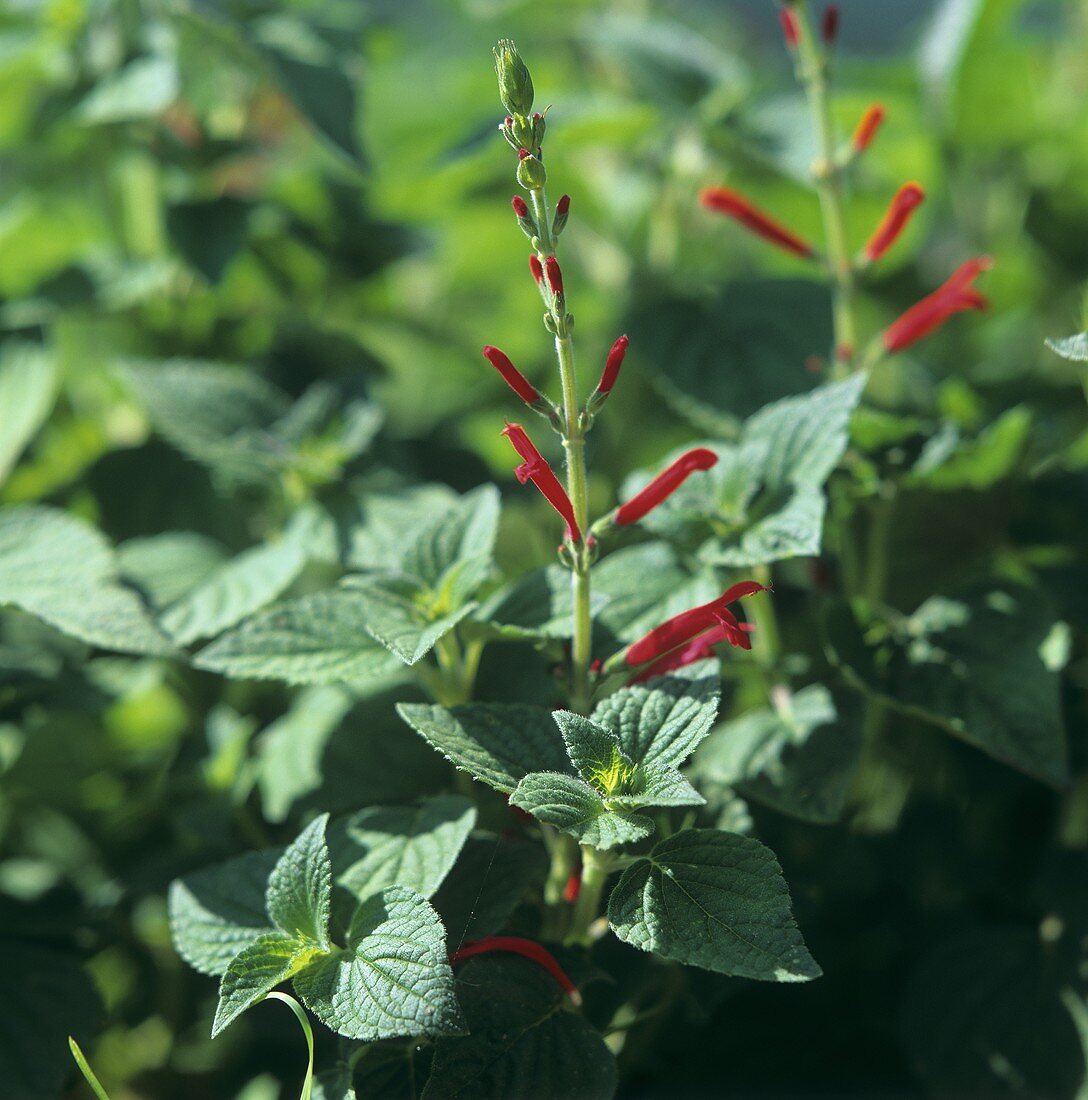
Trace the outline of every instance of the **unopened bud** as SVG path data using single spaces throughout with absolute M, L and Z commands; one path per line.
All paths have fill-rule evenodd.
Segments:
M 570 195 L 563 195 L 559 200 L 557 204 L 552 227 L 552 236 L 557 238 L 564 228 L 567 222 L 570 205 Z
M 507 39 L 502 39 L 493 50 L 501 100 L 510 115 L 525 117 L 531 115 L 534 99 L 534 91 L 531 76 L 513 42 Z
M 830 46 L 835 42 L 838 33 L 840 12 L 837 4 L 829 4 L 823 14 L 821 30 L 824 43 Z
M 519 184 L 527 190 L 539 190 L 545 186 L 547 178 L 547 173 L 541 160 L 525 150 L 520 150 L 519 155 L 519 162 L 517 170 L 517 179 Z

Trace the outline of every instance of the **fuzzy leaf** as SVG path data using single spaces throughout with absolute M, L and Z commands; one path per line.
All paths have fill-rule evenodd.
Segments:
M 821 685 L 811 685 L 792 695 L 788 713 L 760 707 L 718 727 L 700 747 L 693 763 L 698 778 L 736 788 L 745 796 L 808 822 L 829 823 L 838 820 L 845 805 L 849 785 L 857 766 L 860 750 L 860 733 L 855 725 L 840 719 L 830 692 Z
M 266 909 L 273 923 L 287 935 L 314 943 L 324 950 L 329 947 L 328 930 L 331 902 L 331 863 L 325 837 L 329 814 L 322 814 L 309 824 L 281 856 L 269 877 L 266 894 Z
M 651 834 L 654 828 L 653 822 L 645 816 L 610 809 L 598 791 L 581 779 L 564 773 L 538 772 L 524 777 L 510 798 L 510 803 L 531 814 L 539 820 L 572 835 L 580 842 L 604 849 L 635 842 Z
M 617 733 L 620 747 L 636 763 L 650 763 L 677 766 L 689 756 L 708 733 L 716 717 L 720 700 L 720 683 L 718 677 L 706 675 L 707 664 L 692 666 L 684 673 L 654 679 L 646 683 L 620 689 L 597 705 L 592 716 L 594 722 Z
M 616 1060 L 600 1035 L 582 1014 L 564 1010 L 564 993 L 547 973 L 530 961 L 512 956 L 493 955 L 470 960 L 458 972 L 457 992 L 464 1009 L 469 1036 L 442 1040 L 436 1044 L 433 1067 L 422 1100 L 526 1100 L 546 1097 L 567 1100 L 611 1100 L 617 1084 Z
M 232 959 L 246 946 L 260 936 L 273 931 L 265 909 L 265 893 L 269 876 L 282 853 L 280 848 L 247 853 L 177 879 L 170 886 L 168 901 L 171 934 L 175 948 L 183 959 L 201 973 L 217 976 L 224 972 Z
M 581 776 L 588 781 L 594 772 L 611 764 L 615 753 L 621 751 L 617 734 L 580 715 L 567 711 L 555 711 L 553 717 L 561 732 L 568 757 Z M 625 763 L 633 763 L 628 757 Z
M 271 932 L 256 939 L 243 948 L 230 963 L 222 977 L 217 1008 L 212 1027 L 213 1039 L 247 1009 L 264 998 L 266 994 L 297 972 L 314 957 L 314 946 L 311 942 L 277 932 Z
M 545 709 L 515 704 L 477 704 L 451 708 L 418 704 L 400 704 L 397 709 L 403 719 L 458 768 L 504 793 L 510 794 L 526 774 L 541 769 L 563 771 L 569 767 L 561 736 L 550 712 Z
M 158 535 L 128 540 L 117 547 L 117 556 L 122 576 L 139 590 L 152 608 L 161 611 L 180 600 L 214 575 L 229 559 L 222 547 L 213 540 L 192 532 L 166 532 Z
M 573 632 L 572 597 L 569 571 L 557 565 L 533 571 L 497 592 L 483 603 L 473 616 L 474 621 L 486 623 L 497 636 L 512 640 L 539 641 L 570 638 Z M 591 594 L 591 612 L 598 613 L 608 603 L 607 596 L 594 590 Z
M 868 634 L 878 636 L 877 645 L 870 645 L 846 606 L 830 610 L 825 626 L 830 656 L 855 685 L 916 716 L 926 719 L 999 760 L 1057 787 L 1068 778 L 1068 752 L 1062 718 L 1059 671 L 1047 663 L 1045 645 L 1054 628 L 1054 614 L 1039 593 L 1005 583 L 978 584 L 951 597 L 933 596 L 907 618 L 873 619 Z
M 475 604 L 466 604 L 450 612 L 442 612 L 428 606 L 427 594 L 413 581 L 396 575 L 379 578 L 350 577 L 344 584 L 360 601 L 368 633 L 407 665 L 416 664 L 447 634 L 474 609 Z
M 352 921 L 347 947 L 318 958 L 294 979 L 294 988 L 305 1003 L 325 1024 L 343 1036 L 366 1041 L 403 1036 L 436 1036 L 459 1033 L 462 1029 L 461 1015 L 454 994 L 452 973 L 447 959 L 444 929 L 434 909 L 418 893 L 393 885 L 365 900 Z
M 390 885 L 399 884 L 427 898 L 433 895 L 453 866 L 476 820 L 476 809 L 468 799 L 454 795 L 444 795 L 425 800 L 416 806 L 368 808 L 334 824 L 330 832 L 329 842 L 336 885 L 348 890 L 360 901 Z
M 4 482 L 25 448 L 48 417 L 56 396 L 58 377 L 55 357 L 43 348 L 23 343 L 6 343 L 0 355 L 0 407 L 3 411 L 4 427 L 0 437 L 0 486 Z
M 345 683 L 360 691 L 375 691 L 395 683 L 402 675 L 403 664 L 370 637 L 366 630 L 367 601 L 352 589 L 335 589 L 288 601 L 256 614 L 202 650 L 194 659 L 195 666 L 239 679 L 276 679 L 298 684 Z
M 705 800 L 678 770 L 668 765 L 658 763 L 639 765 L 636 769 L 632 780 L 625 791 L 611 797 L 610 801 L 617 806 L 636 808 L 646 807 L 700 806 L 705 804 Z
M 444 511 L 432 517 L 408 545 L 398 569 L 418 579 L 436 593 L 457 582 L 451 607 L 458 607 L 474 590 L 483 578 L 481 571 L 489 568 L 497 534 L 500 508 L 498 490 L 489 484 L 465 495 Z
M 280 595 L 301 571 L 305 561 L 301 548 L 291 541 L 282 540 L 247 550 L 225 564 L 171 607 L 162 617 L 163 626 L 180 644 L 187 645 L 200 638 L 214 636 L 255 612 Z
M 768 981 L 808 981 L 822 973 L 808 952 L 791 913 L 788 890 L 774 854 L 757 840 L 715 830 L 683 830 L 656 845 L 650 854 L 627 869 L 613 891 L 608 904 L 609 921 L 618 937 L 634 946 L 671 960 L 730 975 Z
M 0 604 L 12 604 L 69 635 L 89 644 L 128 653 L 170 655 L 176 652 L 168 639 L 157 629 L 135 593 L 118 583 L 118 565 L 113 552 L 100 532 L 64 512 L 44 506 L 17 506 L 0 511 Z
M 1071 361 L 1082 362 L 1088 362 L 1088 333 L 1082 333 L 1063 338 L 1048 338 L 1045 342 L 1050 349 L 1063 358 Z

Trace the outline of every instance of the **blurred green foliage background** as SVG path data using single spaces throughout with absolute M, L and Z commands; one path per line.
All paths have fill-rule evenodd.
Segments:
M 512 406 L 478 350 L 499 344 L 539 383 L 552 369 L 522 240 L 509 213 L 511 162 L 500 136 L 490 45 L 511 35 L 529 61 L 549 118 L 550 191 L 574 197 L 563 255 L 584 375 L 595 375 L 614 336 L 631 333 L 629 367 L 592 443 L 594 509 L 610 507 L 622 478 L 696 436 L 724 434 L 764 403 L 817 384 L 805 362 L 830 344 L 826 294 L 802 261 L 778 255 L 697 206 L 699 187 L 727 181 L 806 235 L 819 237 L 818 203 L 805 180 L 814 146 L 769 0 L 401 0 L 9 0 L 0 13 L 0 358 L 39 355 L 53 412 L 25 454 L 0 434 L 3 503 L 50 501 L 96 523 L 116 545 L 167 531 L 193 531 L 239 552 L 281 521 L 291 484 L 229 490 L 160 439 L 118 364 L 184 358 L 243 363 L 293 396 L 326 382 L 338 401 L 366 398 L 384 418 L 368 461 L 351 475 L 380 488 L 441 479 L 461 491 L 493 478 L 505 489 L 502 561 L 515 573 L 551 560 L 554 540 L 539 501 L 517 490 L 499 429 Z M 1047 351 L 1043 339 L 1084 329 L 1088 243 L 1088 4 L 1080 0 L 845 0 L 835 115 L 847 133 L 868 102 L 885 102 L 890 118 L 851 188 L 849 228 L 860 245 L 901 181 L 921 180 L 930 200 L 863 295 L 862 323 L 873 334 L 972 254 L 994 255 L 989 315 L 961 321 L 878 371 L 869 398 L 886 412 L 977 436 L 1015 408 L 1019 424 L 986 469 L 935 493 L 907 493 L 891 537 L 889 601 L 905 612 L 944 587 L 992 575 L 1040 577 L 1078 640 L 1088 620 L 1083 368 Z M 760 830 L 782 859 L 806 936 L 827 977 L 809 987 L 749 987 L 706 976 L 687 988 L 684 1019 L 625 1062 L 624 1096 L 989 1095 L 1074 1096 L 1085 1072 L 1073 1020 L 1038 991 L 1048 964 L 1087 923 L 1088 786 L 1058 794 L 926 729 L 897 720 L 845 823 L 813 826 L 760 810 Z M 290 1096 L 301 1062 L 294 1020 L 266 1007 L 211 1044 L 212 983 L 186 970 L 169 945 L 163 895 L 172 876 L 238 849 L 294 834 L 251 810 L 261 765 L 256 733 L 283 713 L 285 695 L 146 660 L 99 658 L 77 674 L 78 646 L 6 612 L 0 623 L 0 933 L 10 938 L 0 982 L 29 1033 L 0 1054 L 37 1065 L 16 1097 L 57 1095 L 72 1078 L 62 1038 L 74 1029 L 115 1097 Z M 435 765 L 378 700 L 357 719 L 363 732 L 311 804 L 361 805 L 404 768 L 424 790 Z M 981 1080 L 971 1024 L 990 1011 L 1020 1061 Z M 1067 721 L 1081 767 L 1088 668 L 1078 642 L 1067 673 Z M 305 468 L 313 486 L 340 477 L 341 458 L 314 443 Z M 816 623 L 797 616 L 786 627 L 793 648 L 818 648 Z

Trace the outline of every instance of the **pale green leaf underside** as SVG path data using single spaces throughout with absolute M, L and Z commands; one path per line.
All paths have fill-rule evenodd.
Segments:
M 460 1033 L 463 1024 L 454 994 L 453 975 L 446 954 L 445 932 L 436 913 L 425 899 L 403 887 L 391 886 L 362 903 L 352 923 L 347 947 L 318 958 L 294 978 L 294 988 L 310 1010 L 329 1027 L 345 1037 L 367 1041 L 402 1036 L 436 1036 Z
M 0 485 L 2 485 L 24 449 L 47 418 L 55 400 L 58 378 L 55 356 L 42 347 L 23 343 L 7 343 L 0 355 L 0 408 L 3 412 L 3 429 L 0 433 Z
M 636 947 L 674 961 L 730 975 L 768 981 L 807 981 L 822 973 L 807 950 L 792 915 L 787 887 L 774 854 L 757 840 L 716 830 L 683 830 L 656 845 L 649 856 L 628 867 L 613 891 L 608 904 L 609 922 L 618 937 Z

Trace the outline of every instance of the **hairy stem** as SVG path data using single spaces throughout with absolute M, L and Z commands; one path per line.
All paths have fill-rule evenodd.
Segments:
M 832 281 L 834 337 L 833 370 L 837 376 L 853 370 L 856 353 L 857 331 L 854 310 L 854 269 L 846 229 L 842 166 L 839 162 L 835 127 L 832 116 L 827 56 L 815 31 L 806 2 L 801 2 L 795 8 L 798 30 L 798 54 L 797 75 L 803 86 L 814 117 L 820 149 L 820 157 L 813 171 L 822 211 L 829 269 Z
M 577 378 L 573 343 L 565 307 L 561 312 L 553 304 L 550 311 L 555 333 L 555 347 L 560 376 L 562 395 L 563 444 L 566 456 L 568 491 L 576 520 L 583 535 L 583 542 L 573 549 L 572 585 L 573 627 L 570 679 L 571 706 L 573 710 L 586 714 L 590 705 L 590 676 L 592 627 L 590 593 L 590 563 L 585 543 L 589 527 L 587 481 L 585 455 L 585 431 L 577 396 Z M 531 205 L 538 229 L 539 253 L 542 262 L 556 252 L 544 187 L 530 191 Z
M 613 865 L 610 854 L 587 845 L 582 845 L 582 874 L 581 889 L 572 915 L 571 929 L 566 942 L 571 945 L 589 946 L 593 939 L 591 927 L 600 915 L 602 894 Z

